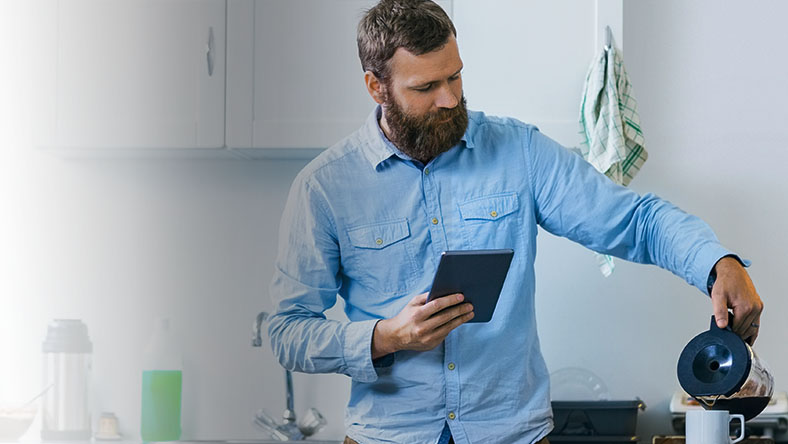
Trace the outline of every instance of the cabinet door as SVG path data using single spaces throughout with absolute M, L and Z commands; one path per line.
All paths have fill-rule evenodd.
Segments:
M 156 148 L 215 148 L 224 146 L 225 30 L 226 0 L 46 0 L 40 3 L 43 12 L 40 16 L 43 37 L 41 101 L 39 144 L 58 148 Z
M 257 148 L 326 148 L 358 128 L 376 105 L 367 92 L 357 51 L 356 38 L 357 25 L 365 10 L 377 3 L 373 0 L 255 0 L 254 5 L 254 89 L 252 145 Z M 447 12 L 451 13 L 451 1 L 438 2 Z

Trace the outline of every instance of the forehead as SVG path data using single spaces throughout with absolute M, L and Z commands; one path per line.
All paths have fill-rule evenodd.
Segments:
M 446 43 L 441 47 L 431 52 L 419 55 L 414 54 L 401 47 L 397 49 L 390 61 L 391 77 L 394 82 L 415 85 L 435 81 L 452 75 L 463 67 L 455 37 L 451 34 Z

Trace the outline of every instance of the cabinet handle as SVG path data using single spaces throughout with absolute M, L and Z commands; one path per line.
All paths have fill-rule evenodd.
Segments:
M 208 74 L 210 76 L 212 76 L 214 68 L 214 55 L 213 51 L 214 47 L 214 38 L 213 27 L 209 27 L 209 31 L 208 40 L 206 46 L 206 54 Z

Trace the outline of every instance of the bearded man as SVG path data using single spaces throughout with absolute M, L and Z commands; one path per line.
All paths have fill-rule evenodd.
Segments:
M 462 87 L 462 67 L 453 24 L 441 8 L 429 0 L 383 0 L 365 14 L 358 27 L 358 47 L 367 91 L 378 105 L 361 128 L 317 157 L 299 173 L 291 188 L 281 225 L 279 250 L 271 291 L 276 309 L 268 327 L 274 352 L 285 369 L 313 373 L 342 373 L 352 378 L 351 396 L 346 411 L 346 443 L 544 443 L 552 427 L 548 373 L 540 351 L 534 309 L 536 237 L 538 226 L 599 252 L 668 269 L 712 297 L 713 310 L 722 327 L 727 324 L 727 307 L 734 308 L 733 330 L 751 342 L 756 338 L 762 303 L 738 258 L 720 245 L 710 228 L 701 220 L 652 195 L 641 196 L 608 180 L 581 158 L 540 133 L 536 127 L 514 120 L 466 110 Z M 427 295 L 442 252 L 449 250 L 498 249 L 514 249 L 515 255 L 491 322 L 469 323 L 474 309 L 459 293 L 427 302 Z M 329 321 L 323 313 L 337 302 L 337 295 L 344 299 L 348 322 Z

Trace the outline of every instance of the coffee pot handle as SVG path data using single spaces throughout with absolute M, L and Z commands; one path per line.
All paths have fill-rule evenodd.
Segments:
M 730 420 L 738 419 L 740 423 L 740 434 L 735 440 L 731 441 L 731 444 L 737 443 L 743 440 L 745 436 L 744 418 L 742 414 L 734 414 L 730 415 Z
M 711 318 L 710 326 L 710 330 L 725 330 L 732 331 L 731 326 L 733 323 L 733 313 L 729 311 L 728 316 L 728 324 L 725 329 L 721 329 L 717 326 L 716 322 L 716 318 L 715 315 L 712 315 Z

